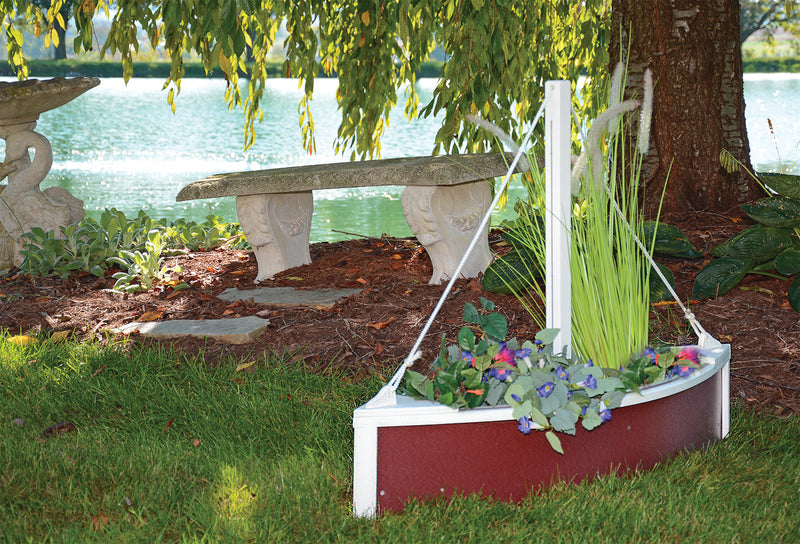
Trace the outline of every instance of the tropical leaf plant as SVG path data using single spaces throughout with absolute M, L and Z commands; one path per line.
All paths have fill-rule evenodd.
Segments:
M 758 223 L 747 228 L 736 235 L 712 248 L 711 255 L 717 258 L 708 262 L 695 279 L 692 292 L 692 297 L 701 300 L 721 296 L 737 286 L 749 274 L 758 274 L 781 279 L 795 277 L 788 291 L 788 301 L 795 311 L 800 312 L 800 242 L 800 176 L 787 174 L 757 173 L 757 177 L 766 190 L 775 194 L 752 203 L 742 204 L 741 209 Z

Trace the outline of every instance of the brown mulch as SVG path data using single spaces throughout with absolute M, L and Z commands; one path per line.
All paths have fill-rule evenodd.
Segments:
M 444 288 L 427 284 L 432 268 L 426 253 L 415 240 L 386 237 L 314 244 L 311 249 L 312 264 L 285 271 L 264 285 L 311 289 L 325 287 L 358 287 L 364 290 L 331 308 L 276 308 L 250 302 L 229 303 L 215 297 L 226 288 L 255 289 L 256 262 L 251 252 L 225 249 L 181 255 L 168 260 L 167 265 L 181 264 L 188 289 L 175 291 L 168 288 L 127 295 L 109 291 L 115 280 L 85 275 L 64 280 L 55 278 L 30 277 L 14 270 L 0 280 L 0 327 L 12 334 L 51 334 L 58 331 L 71 331 L 82 340 L 108 338 L 108 330 L 136 320 L 211 319 L 256 315 L 270 319 L 269 331 L 255 341 L 237 346 L 192 338 L 171 342 L 176 349 L 191 354 L 201 352 L 209 364 L 249 361 L 266 354 L 280 354 L 291 364 L 353 380 L 376 375 L 386 380 L 407 355 Z M 705 328 L 718 339 L 732 345 L 731 398 L 743 404 L 783 416 L 800 412 L 800 315 L 790 308 L 786 296 L 790 281 L 752 276 L 731 292 L 714 300 L 691 303 L 691 309 Z M 479 305 L 479 297 L 491 299 L 508 319 L 511 334 L 521 339 L 532 338 L 538 328 L 516 298 L 483 292 L 477 280 L 459 280 L 422 345 L 425 366 L 433 360 L 443 333 L 453 342 L 462 323 L 461 318 L 466 301 Z M 683 229 L 696 248 L 707 253 L 716 244 L 744 228 L 744 223 L 713 214 L 697 214 L 672 218 L 667 221 Z M 655 304 L 652 319 L 655 339 L 686 344 L 696 341 L 676 304 Z M 684 301 L 690 297 L 692 282 L 705 260 L 659 259 L 675 273 L 678 293 Z M 497 252 L 504 250 L 499 236 L 493 232 L 490 243 Z M 156 343 L 132 334 L 133 342 Z

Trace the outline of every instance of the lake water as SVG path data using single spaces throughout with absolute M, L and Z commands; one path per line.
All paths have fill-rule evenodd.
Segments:
M 133 79 L 126 86 L 121 79 L 104 79 L 101 84 L 67 105 L 41 115 L 37 130 L 48 137 L 54 149 L 54 166 L 42 187 L 60 185 L 84 201 L 88 215 L 97 217 L 104 208 L 116 207 L 133 216 L 142 208 L 154 217 L 203 219 L 210 211 L 229 220 L 236 220 L 234 198 L 175 203 L 175 195 L 185 184 L 215 173 L 347 160 L 332 153 L 332 146 L 339 120 L 335 94 L 336 80 L 316 80 L 312 111 L 315 117 L 317 152 L 309 156 L 302 148 L 296 107 L 302 94 L 295 80 L 269 79 L 262 104 L 264 108 L 264 121 L 256 125 L 257 139 L 253 147 L 243 152 L 243 112 L 229 112 L 222 98 L 225 83 L 221 80 L 184 80 L 174 116 L 169 107 L 159 79 Z M 800 102 L 800 74 L 750 74 L 745 76 L 746 113 L 753 163 L 761 170 L 779 170 L 778 156 L 785 167 L 800 174 L 800 117 L 791 113 Z M 349 237 L 343 232 L 374 236 L 384 233 L 402 237 L 410 234 L 399 203 L 402 187 L 319 191 L 314 194 L 315 210 L 311 236 L 313 241 L 334 240 Z M 402 117 L 402 96 L 383 138 L 382 154 L 384 158 L 430 154 L 439 122 L 435 119 L 420 119 L 409 123 Z M 436 80 L 421 80 L 417 86 L 423 105 L 431 95 Z M 771 119 L 778 142 L 777 150 L 766 119 Z

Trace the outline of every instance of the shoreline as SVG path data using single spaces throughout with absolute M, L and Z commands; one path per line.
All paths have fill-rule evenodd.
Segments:
M 113 77 L 123 77 L 123 69 L 120 61 L 96 61 L 72 59 L 63 60 L 41 59 L 32 59 L 28 61 L 31 78 L 54 77 L 75 77 L 82 76 L 106 78 Z M 800 73 L 800 55 L 790 57 L 764 57 L 743 59 L 743 70 L 745 74 L 758 73 Z M 135 62 L 133 69 L 133 78 L 166 78 L 170 75 L 171 62 Z M 224 78 L 223 72 L 217 69 L 207 74 L 201 62 L 194 61 L 184 63 L 184 78 L 201 78 L 220 79 Z M 443 63 L 439 61 L 428 61 L 422 65 L 421 70 L 415 75 L 419 78 L 439 77 Z M 282 61 L 267 63 L 267 77 L 272 78 L 282 78 L 284 73 Z M 16 77 L 8 61 L 2 61 L 0 65 L 0 77 Z M 316 77 L 323 78 L 336 77 L 335 72 L 329 76 L 322 73 Z

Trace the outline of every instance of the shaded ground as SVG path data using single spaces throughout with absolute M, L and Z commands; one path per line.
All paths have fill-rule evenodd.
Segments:
M 203 352 L 209 363 L 252 360 L 266 353 L 286 354 L 287 364 L 303 365 L 313 371 L 338 373 L 348 380 L 375 374 L 387 379 L 410 350 L 442 292 L 443 287 L 426 285 L 432 268 L 426 253 L 415 241 L 385 237 L 312 245 L 312 264 L 287 271 L 265 284 L 306 289 L 325 287 L 358 287 L 364 290 L 330 309 L 284 309 L 246 302 L 229 303 L 215 297 L 227 287 L 255 288 L 256 263 L 252 253 L 227 249 L 181 255 L 166 263 L 183 265 L 183 279 L 191 288 L 182 291 L 160 290 L 128 295 L 111 292 L 114 279 L 83 276 L 65 280 L 25 276 L 14 271 L 0 280 L 0 326 L 11 334 L 73 331 L 80 339 L 105 338 L 108 330 L 138 319 L 206 319 L 256 315 L 270 319 L 269 331 L 253 342 L 236 346 L 192 339 L 173 342 L 177 348 L 188 353 Z M 731 395 L 746 405 L 782 415 L 800 412 L 800 316 L 790 308 L 785 296 L 790 282 L 753 276 L 724 297 L 690 305 L 702 325 L 719 340 L 732 345 Z M 531 338 L 538 327 L 515 298 L 482 292 L 478 281 L 460 280 L 449 297 L 422 346 L 426 355 L 424 365 L 431 362 L 443 333 L 453 342 L 459 329 L 465 301 L 476 303 L 481 296 L 491 299 L 508 319 L 511 333 L 521 339 Z M 697 215 L 669 218 L 669 222 L 682 228 L 694 245 L 704 253 L 745 226 L 721 215 Z M 696 341 L 676 304 L 657 304 L 651 316 L 655 340 L 682 343 Z M 704 262 L 659 258 L 675 273 L 679 295 L 686 301 L 694 278 Z M 492 235 L 492 249 L 503 251 L 499 236 Z M 133 334 L 133 341 L 149 342 Z

